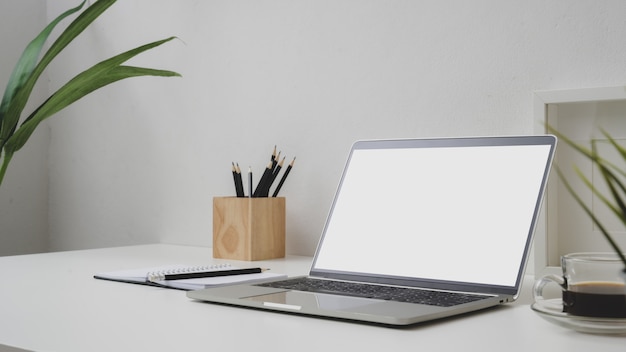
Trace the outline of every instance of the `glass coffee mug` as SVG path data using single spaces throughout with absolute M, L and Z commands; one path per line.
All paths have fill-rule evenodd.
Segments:
M 546 275 L 536 282 L 533 289 L 534 298 L 536 302 L 543 300 L 543 288 L 550 283 L 555 283 L 561 287 L 562 292 L 563 312 L 575 316 L 611 318 L 626 318 L 626 288 L 623 275 L 624 265 L 616 254 L 610 253 L 574 253 L 561 256 L 562 276 L 554 275 Z

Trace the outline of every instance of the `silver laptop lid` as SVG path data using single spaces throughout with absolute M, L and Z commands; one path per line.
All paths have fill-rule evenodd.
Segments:
M 320 240 L 310 272 L 312 276 L 411 286 L 511 295 L 516 295 L 520 287 L 556 143 L 555 136 L 533 136 L 358 141 L 353 145 Z

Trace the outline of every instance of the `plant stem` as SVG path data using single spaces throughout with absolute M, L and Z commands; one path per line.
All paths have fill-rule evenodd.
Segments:
M 12 158 L 13 154 L 14 153 L 5 153 L 3 158 L 2 161 L 2 166 L 0 169 L 0 185 L 1 185 L 5 175 L 8 165 Z

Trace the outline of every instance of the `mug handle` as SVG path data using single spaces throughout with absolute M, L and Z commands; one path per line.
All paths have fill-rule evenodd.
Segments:
M 565 291 L 567 286 L 566 281 L 562 276 L 551 274 L 552 275 L 547 275 L 543 277 L 534 284 L 533 290 L 533 294 L 535 301 L 541 301 L 546 299 L 543 296 L 543 288 L 548 284 L 552 282 L 557 284 L 560 286 L 561 290 Z

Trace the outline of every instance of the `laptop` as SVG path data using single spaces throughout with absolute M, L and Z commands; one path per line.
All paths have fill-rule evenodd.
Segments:
M 556 137 L 549 135 L 519 136 L 357 141 L 353 144 L 331 207 L 308 275 L 269 283 L 229 286 L 187 292 L 187 296 L 194 300 L 289 313 L 394 326 L 408 325 L 471 312 L 514 301 L 519 294 L 537 220 L 556 145 Z

